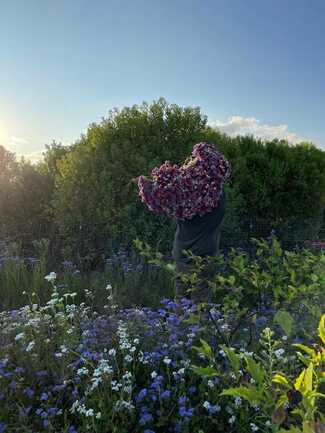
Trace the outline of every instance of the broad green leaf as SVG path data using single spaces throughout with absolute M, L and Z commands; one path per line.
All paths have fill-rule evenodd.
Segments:
M 305 376 L 305 370 L 306 372 L 305 368 L 296 379 L 294 385 L 294 386 L 297 391 L 301 391 L 301 387 Z
M 240 368 L 240 359 L 238 355 L 236 354 L 234 349 L 233 348 L 229 348 L 222 346 L 224 347 L 222 347 L 226 354 L 228 358 L 231 365 L 235 371 L 237 374 Z
M 312 357 L 314 357 L 315 353 L 316 352 L 312 349 L 302 344 L 293 344 L 293 347 L 295 347 L 303 351 Z
M 210 346 L 205 340 L 201 339 L 200 340 L 202 346 L 203 352 L 203 353 L 207 355 L 210 359 L 213 354 L 212 349 Z
M 247 364 L 247 369 L 250 374 L 253 378 L 257 384 L 261 385 L 263 382 L 265 375 L 263 369 L 259 363 L 255 362 L 253 358 L 249 356 L 245 356 L 245 360 Z
M 286 335 L 290 336 L 293 328 L 294 320 L 290 314 L 286 311 L 282 310 L 279 310 L 276 314 L 274 318 L 274 322 L 279 324 L 283 330 L 286 334 Z
M 320 337 L 324 345 L 325 343 L 325 314 L 323 314 L 320 320 L 319 326 L 318 329 L 319 333 L 319 337 Z
M 230 388 L 225 390 L 219 395 L 224 396 L 222 395 L 227 396 L 240 397 L 247 400 L 252 405 L 259 402 L 260 398 L 260 394 L 258 392 L 255 388 L 241 387 L 237 387 L 239 388 Z
M 202 346 L 193 346 L 193 349 L 200 353 L 202 353 L 208 357 L 209 359 L 212 357 L 213 353 L 211 348 L 207 342 L 206 342 L 202 339 L 200 339 L 201 345 Z
M 218 376 L 218 371 L 211 367 L 204 367 L 192 366 L 192 370 L 196 373 L 201 376 L 207 377 L 211 377 Z
M 305 372 L 304 381 L 304 385 L 305 391 L 312 391 L 313 379 L 313 365 L 311 362 Z
M 289 385 L 288 381 L 286 377 L 280 374 L 277 374 L 273 377 L 272 382 L 284 385 L 285 386 L 289 387 Z
M 301 362 L 307 366 L 309 365 L 309 359 L 305 358 L 302 354 L 303 353 L 297 352 L 297 356 L 300 360 Z

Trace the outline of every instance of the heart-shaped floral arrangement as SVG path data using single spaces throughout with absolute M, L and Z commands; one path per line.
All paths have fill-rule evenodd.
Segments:
M 149 209 L 155 213 L 164 213 L 170 217 L 182 220 L 191 219 L 196 215 L 202 216 L 207 213 L 212 211 L 218 204 L 224 182 L 230 177 L 231 171 L 231 167 L 229 161 L 218 151 L 214 145 L 207 143 L 199 143 L 194 145 L 191 156 L 180 167 L 167 161 L 159 167 L 155 167 L 151 173 L 152 180 L 140 175 L 138 179 L 139 194 L 141 201 L 147 205 Z

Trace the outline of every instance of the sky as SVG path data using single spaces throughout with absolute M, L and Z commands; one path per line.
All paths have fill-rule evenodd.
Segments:
M 266 138 L 287 138 L 292 144 L 306 139 L 325 150 L 325 0 L 68 0 L 0 0 L 0 144 L 19 156 L 24 155 L 32 161 L 38 161 L 47 144 L 55 140 L 64 144 L 70 144 L 76 141 L 92 122 L 100 122 L 112 108 L 152 102 L 162 96 L 169 102 L 185 106 L 199 106 L 211 125 L 232 135 L 249 133 Z

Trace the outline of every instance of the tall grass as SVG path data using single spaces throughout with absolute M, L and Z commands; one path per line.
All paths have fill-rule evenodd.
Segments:
M 53 270 L 58 274 L 59 288 L 67 288 L 76 294 L 76 301 L 81 302 L 85 301 L 86 291 L 91 291 L 94 301 L 94 306 L 100 309 L 104 298 L 107 284 L 111 284 L 114 294 L 114 298 L 120 306 L 127 307 L 148 305 L 157 307 L 163 297 L 173 296 L 174 290 L 174 284 L 168 272 L 158 266 L 145 263 L 138 253 L 134 251 L 130 254 L 121 250 L 106 259 L 104 271 L 100 272 L 81 273 L 75 264 L 68 260 L 63 261 L 58 269 L 49 269 L 49 240 L 44 239 L 34 242 L 36 257 L 21 257 L 21 246 L 17 243 L 9 244 L 6 256 L 0 259 L 0 310 L 18 308 L 26 304 L 27 299 L 34 303 L 44 304 L 50 296 L 51 290 L 50 285 L 45 283 L 44 276 Z

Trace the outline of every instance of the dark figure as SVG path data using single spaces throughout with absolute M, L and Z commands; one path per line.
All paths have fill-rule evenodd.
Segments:
M 197 215 L 189 220 L 177 220 L 177 227 L 173 244 L 172 256 L 176 263 L 176 271 L 179 273 L 192 273 L 194 264 L 181 252 L 184 250 L 190 250 L 194 255 L 204 257 L 211 256 L 215 256 L 219 254 L 220 235 L 222 222 L 225 214 L 226 202 L 226 198 L 224 190 L 223 190 L 217 207 L 210 212 L 202 216 Z M 215 273 L 215 264 L 211 263 L 205 267 L 200 275 L 197 275 L 201 281 L 192 289 L 191 298 L 196 302 L 209 302 L 211 299 L 211 293 L 207 281 L 212 278 Z M 186 296 L 186 288 L 179 274 L 176 278 L 176 297 L 181 297 Z

